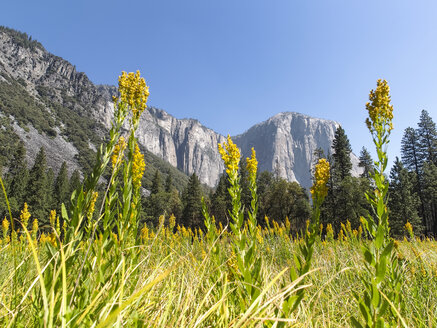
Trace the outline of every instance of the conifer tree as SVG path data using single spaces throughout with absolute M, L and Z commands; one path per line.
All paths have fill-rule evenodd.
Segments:
M 74 191 L 78 191 L 81 186 L 82 186 L 82 182 L 79 170 L 75 169 L 77 170 L 74 170 L 70 178 L 69 183 L 69 198 Z M 70 204 L 70 200 L 68 200 L 68 204 Z
M 200 182 L 196 174 L 194 172 L 190 177 L 186 188 L 183 194 L 183 202 L 184 206 L 181 223 L 185 226 L 196 227 L 202 226 L 203 222 L 202 209 L 201 202 L 202 194 L 201 189 Z
M 67 163 L 64 161 L 62 164 L 55 181 L 54 188 L 54 202 L 57 210 L 59 214 L 61 209 L 61 205 L 63 202 L 66 206 L 69 202 L 70 190 L 69 185 L 68 172 Z
M 23 205 L 27 200 L 25 199 L 29 176 L 29 172 L 27 167 L 26 154 L 26 150 L 22 141 L 21 140 L 18 144 L 13 156 L 11 160 L 8 165 L 9 169 L 6 178 L 6 183 L 8 186 L 8 195 L 12 213 L 13 217 L 18 217 L 20 209 L 22 209 Z
M 223 226 L 228 224 L 229 211 L 232 209 L 231 198 L 228 191 L 230 184 L 227 178 L 226 174 L 222 174 L 219 179 L 219 181 L 215 191 L 214 192 L 211 197 L 211 214 L 215 217 L 216 223 L 221 222 Z
M 370 154 L 366 148 L 362 146 L 362 150 L 360 151 L 359 162 L 359 167 L 363 167 L 363 172 L 360 176 L 363 178 L 370 179 L 370 177 L 373 172 L 373 160 Z
M 419 142 L 419 138 L 417 132 L 413 128 L 409 127 L 405 129 L 401 144 L 402 161 L 404 165 L 407 169 L 415 172 L 419 178 L 421 174 L 421 170 L 423 163 L 420 157 Z
M 417 194 L 414 190 L 416 176 L 414 172 L 409 172 L 404 166 L 397 156 L 395 162 L 390 172 L 389 198 L 388 203 L 390 218 L 390 231 L 391 235 L 399 238 L 405 235 L 405 231 L 404 227 L 408 220 L 412 225 L 416 234 L 420 234 L 423 229 L 422 223 L 417 211 L 420 203 L 420 200 Z
M 171 192 L 173 188 L 172 183 L 173 185 L 172 176 L 172 175 L 170 171 L 169 171 L 166 178 L 165 185 L 165 192 L 169 193 Z
M 401 143 L 401 153 L 402 161 L 405 167 L 410 171 L 415 172 L 416 177 L 415 190 L 420 200 L 419 215 L 422 219 L 422 225 L 425 229 L 424 233 L 427 234 L 428 233 L 427 228 L 428 225 L 425 211 L 425 207 L 422 182 L 423 180 L 422 172 L 423 162 L 422 158 L 420 154 L 420 145 L 418 133 L 415 129 L 409 127 L 405 129 L 403 137 Z
M 154 177 L 153 177 L 151 189 L 151 194 L 157 194 L 162 191 L 162 186 L 161 177 L 160 173 L 158 169 L 156 169 Z
M 47 206 L 49 210 L 56 209 L 55 198 L 54 191 L 55 175 L 53 170 L 50 166 L 50 168 L 48 168 L 46 173 L 47 179 L 47 191 L 48 189 L 47 198 Z
M 26 198 L 28 202 L 29 210 L 32 214 L 33 217 L 37 218 L 41 222 L 40 227 L 48 223 L 49 211 L 49 205 L 48 201 L 50 200 L 48 196 L 50 192 L 47 172 L 46 155 L 43 147 L 41 147 L 35 159 L 34 165 L 30 171 Z
M 349 140 L 345 133 L 345 131 L 340 125 L 335 133 L 335 135 L 332 146 L 333 152 L 332 156 L 334 161 L 333 164 L 333 170 L 334 178 L 340 181 L 347 177 L 351 175 L 352 164 L 350 156 L 351 151 L 352 151 Z
M 437 235 L 437 166 L 430 161 L 425 163 L 423 169 L 423 183 L 424 193 L 423 191 L 424 199 L 426 220 L 427 226 L 426 226 L 428 235 L 432 234 L 435 238 Z
M 426 110 L 422 110 L 418 127 L 417 132 L 419 140 L 419 157 L 422 163 L 429 161 L 437 165 L 437 132 L 436 125 L 433 121 L 429 114 Z

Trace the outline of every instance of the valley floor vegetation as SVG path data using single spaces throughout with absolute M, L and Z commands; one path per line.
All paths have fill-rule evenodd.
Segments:
M 362 208 L 351 216 L 355 221 L 329 221 L 329 211 L 342 209 L 334 204 L 332 186 L 347 192 L 349 175 L 348 164 L 339 165 L 349 152 L 340 150 L 342 142 L 347 144 L 340 128 L 334 146 L 338 149 L 332 161 L 320 152 L 314 167 L 314 182 L 311 191 L 312 203 L 283 212 L 266 207 L 260 197 L 280 198 L 283 194 L 295 195 L 302 190 L 277 178 L 277 190 L 266 196 L 257 170 L 258 164 L 255 151 L 243 163 L 239 150 L 230 137 L 218 148 L 226 167 L 226 175 L 219 186 L 224 193 L 203 199 L 189 189 L 184 193 L 185 207 L 177 214 L 192 219 L 187 225 L 176 216 L 155 212 L 145 219 L 142 208 L 154 205 L 153 199 L 145 203 L 140 192 L 146 163 L 134 136 L 149 94 L 148 88 L 140 73 L 123 73 L 119 78 L 119 96 L 114 98 L 115 112 L 107 143 L 98 149 L 95 166 L 82 183 L 77 175 L 68 189 L 60 181 L 52 199 L 51 210 L 36 197 L 38 190 L 36 182 L 33 195 L 19 186 L 18 173 L 13 184 L 0 180 L 5 200 L 6 217 L 2 222 L 0 248 L 0 325 L 6 327 L 347 327 L 437 327 L 437 243 L 423 235 L 424 228 L 432 232 L 432 214 L 416 232 L 417 212 L 402 212 L 401 199 L 397 207 L 389 207 L 391 187 L 385 174 L 387 163 L 386 148 L 392 128 L 393 111 L 387 82 L 378 80 L 376 89 L 371 91 L 366 109 L 369 115 L 366 124 L 374 142 L 378 159 L 367 161 L 365 168 L 367 182 L 361 190 Z M 413 184 L 415 178 L 401 167 L 399 179 Z M 406 215 L 393 226 L 389 218 L 393 215 Z M 189 184 L 193 190 L 201 187 L 192 175 Z M 161 192 L 157 181 L 152 196 Z M 68 180 L 64 171 L 56 180 Z M 32 206 L 20 202 L 28 196 Z M 122 130 L 126 120 L 130 125 L 129 131 Z M 297 221 L 290 213 L 302 213 Z M 105 187 L 101 187 L 102 176 L 106 181 Z M 276 219 L 272 213 L 285 216 Z M 171 195 L 171 186 L 165 191 Z M 193 215 L 197 211 L 203 218 Z

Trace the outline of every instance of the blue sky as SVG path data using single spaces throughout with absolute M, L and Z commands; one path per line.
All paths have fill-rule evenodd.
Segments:
M 364 123 L 366 117 L 365 106 L 370 89 L 375 88 L 377 78 L 388 79 L 395 111 L 393 138 L 389 148 L 390 162 L 399 154 L 400 142 L 404 129 L 409 126 L 416 127 L 422 109 L 426 109 L 436 122 L 437 114 L 437 1 L 375 0 L 360 1 L 342 0 L 263 0 L 197 0 L 113 1 L 15 0 L 3 2 L 0 14 L 0 24 L 26 32 L 45 46 L 47 50 L 72 62 L 94 82 L 100 84 L 116 84 L 119 72 L 140 70 L 150 87 L 149 105 L 156 106 L 179 118 L 192 117 L 220 133 L 235 135 L 243 132 L 251 126 L 283 111 L 293 111 L 337 121 L 345 128 L 354 152 L 358 154 L 362 146 L 373 149 L 370 136 Z

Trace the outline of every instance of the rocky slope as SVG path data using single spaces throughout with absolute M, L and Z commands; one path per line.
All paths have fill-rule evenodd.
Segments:
M 117 90 L 112 86 L 95 86 L 84 73 L 77 72 L 74 66 L 61 58 L 49 53 L 37 41 L 30 41 L 26 35 L 0 27 L 0 86 L 22 90 L 19 97 L 31 97 L 34 104 L 36 116 L 40 115 L 48 120 L 35 120 L 25 116 L 20 122 L 15 113 L 8 111 L 8 103 L 0 98 L 0 117 L 15 117 L 14 130 L 25 142 L 31 158 L 36 154 L 35 150 L 41 146 L 46 147 L 49 154 L 57 154 L 57 158 L 52 157 L 51 164 L 56 168 L 64 159 L 74 167 L 85 166 L 79 159 L 90 155 L 90 151 L 95 148 L 108 129 L 113 113 L 111 97 Z M 281 113 L 266 121 L 256 125 L 243 134 L 233 137 L 245 156 L 249 156 L 251 146 L 256 148 L 260 170 L 277 171 L 280 176 L 292 181 L 298 181 L 303 187 L 309 187 L 311 183 L 310 171 L 314 150 L 320 146 L 327 153 L 330 148 L 338 122 L 319 119 L 296 113 Z M 177 119 L 164 111 L 156 108 L 150 108 L 143 114 L 138 132 L 138 140 L 142 147 L 187 174 L 196 173 L 202 182 L 210 186 L 214 186 L 224 168 L 217 149 L 217 144 L 226 140 L 223 136 L 205 127 L 195 119 Z
M 311 167 L 315 160 L 314 155 L 314 151 L 318 148 L 322 148 L 325 154 L 329 154 L 334 134 L 340 124 L 334 121 L 315 118 L 295 112 L 284 112 L 276 115 L 267 120 L 252 127 L 244 133 L 233 138 L 236 143 L 240 148 L 244 157 L 249 157 L 253 146 L 256 150 L 259 163 L 259 169 L 275 172 L 280 176 L 290 181 L 296 181 L 306 188 L 310 187 L 312 183 L 311 176 Z M 354 164 L 354 169 L 353 174 L 358 176 L 358 160 L 354 154 L 351 158 Z

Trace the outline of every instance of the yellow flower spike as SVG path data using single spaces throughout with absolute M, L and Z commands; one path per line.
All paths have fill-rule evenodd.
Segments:
M 310 189 L 311 195 L 312 193 L 313 200 L 318 199 L 323 200 L 326 196 L 328 192 L 327 182 L 328 182 L 330 175 L 330 165 L 328 161 L 324 158 L 318 160 L 318 162 L 315 167 L 315 180 L 313 185 Z
M 164 224 L 165 219 L 164 215 L 161 215 L 159 218 L 159 226 L 163 226 Z
M 251 153 L 252 151 L 251 158 L 246 158 L 247 166 L 247 170 L 249 174 L 249 180 L 251 181 L 255 181 L 256 179 L 257 170 L 258 162 L 256 158 L 256 153 L 253 147 L 252 146 Z
M 408 220 L 407 222 L 404 227 L 405 227 L 405 229 L 408 233 L 411 239 L 414 235 L 413 232 L 413 228 L 410 222 Z
M 20 218 L 22 225 L 27 228 L 28 222 L 29 219 L 31 215 L 28 210 L 28 206 L 26 202 L 24 204 L 23 210 L 21 211 Z
M 94 212 L 95 208 L 95 204 L 98 196 L 98 192 L 93 192 L 91 202 L 88 211 L 87 216 L 88 214 L 88 218 L 91 218 Z M 56 216 L 56 211 L 55 214 Z
M 366 120 L 366 124 L 369 130 L 372 134 L 375 132 L 380 131 L 384 127 L 388 127 L 387 132 L 390 133 L 393 128 L 392 122 L 393 116 L 393 105 L 390 104 L 391 98 L 389 94 L 390 89 L 386 80 L 379 79 L 377 82 L 377 86 L 376 90 L 371 90 L 369 97 L 370 102 L 366 103 L 366 109 L 368 112 L 369 117 Z
M 55 227 L 56 217 L 56 210 L 51 210 L 50 214 L 49 223 L 50 221 L 50 226 L 54 228 Z
M 122 163 L 123 159 L 123 153 L 127 145 L 124 137 L 122 135 L 114 149 L 114 151 L 111 158 L 113 170 L 118 164 Z
M 5 217 L 2 223 L 3 232 L 8 231 L 10 224 L 8 220 L 5 218 L 7 217 Z
M 149 95 L 149 88 L 146 84 L 144 78 L 140 77 L 140 72 L 132 73 L 134 72 L 127 73 L 123 71 L 121 76 L 119 78 L 119 88 L 120 98 L 114 98 L 114 102 L 120 101 L 124 103 L 128 104 L 133 114 L 134 120 L 137 120 L 146 107 L 147 100 Z
M 240 158 L 240 151 L 238 147 L 233 142 L 230 136 L 228 134 L 227 140 L 228 141 L 222 144 L 224 145 L 218 144 L 218 148 L 219 152 L 221 155 L 226 167 L 226 171 L 229 176 L 234 175 L 232 176 L 236 176 L 238 171 Z
M 133 184 L 135 188 L 139 188 L 141 186 L 141 182 L 145 169 L 145 165 L 144 156 L 141 152 L 138 146 L 138 144 L 135 144 L 135 151 L 133 156 L 132 173 L 132 178 Z
M 173 215 L 175 214 L 171 214 L 170 218 L 169 219 L 169 227 L 171 230 L 172 233 L 175 226 L 176 222 L 176 217 Z

